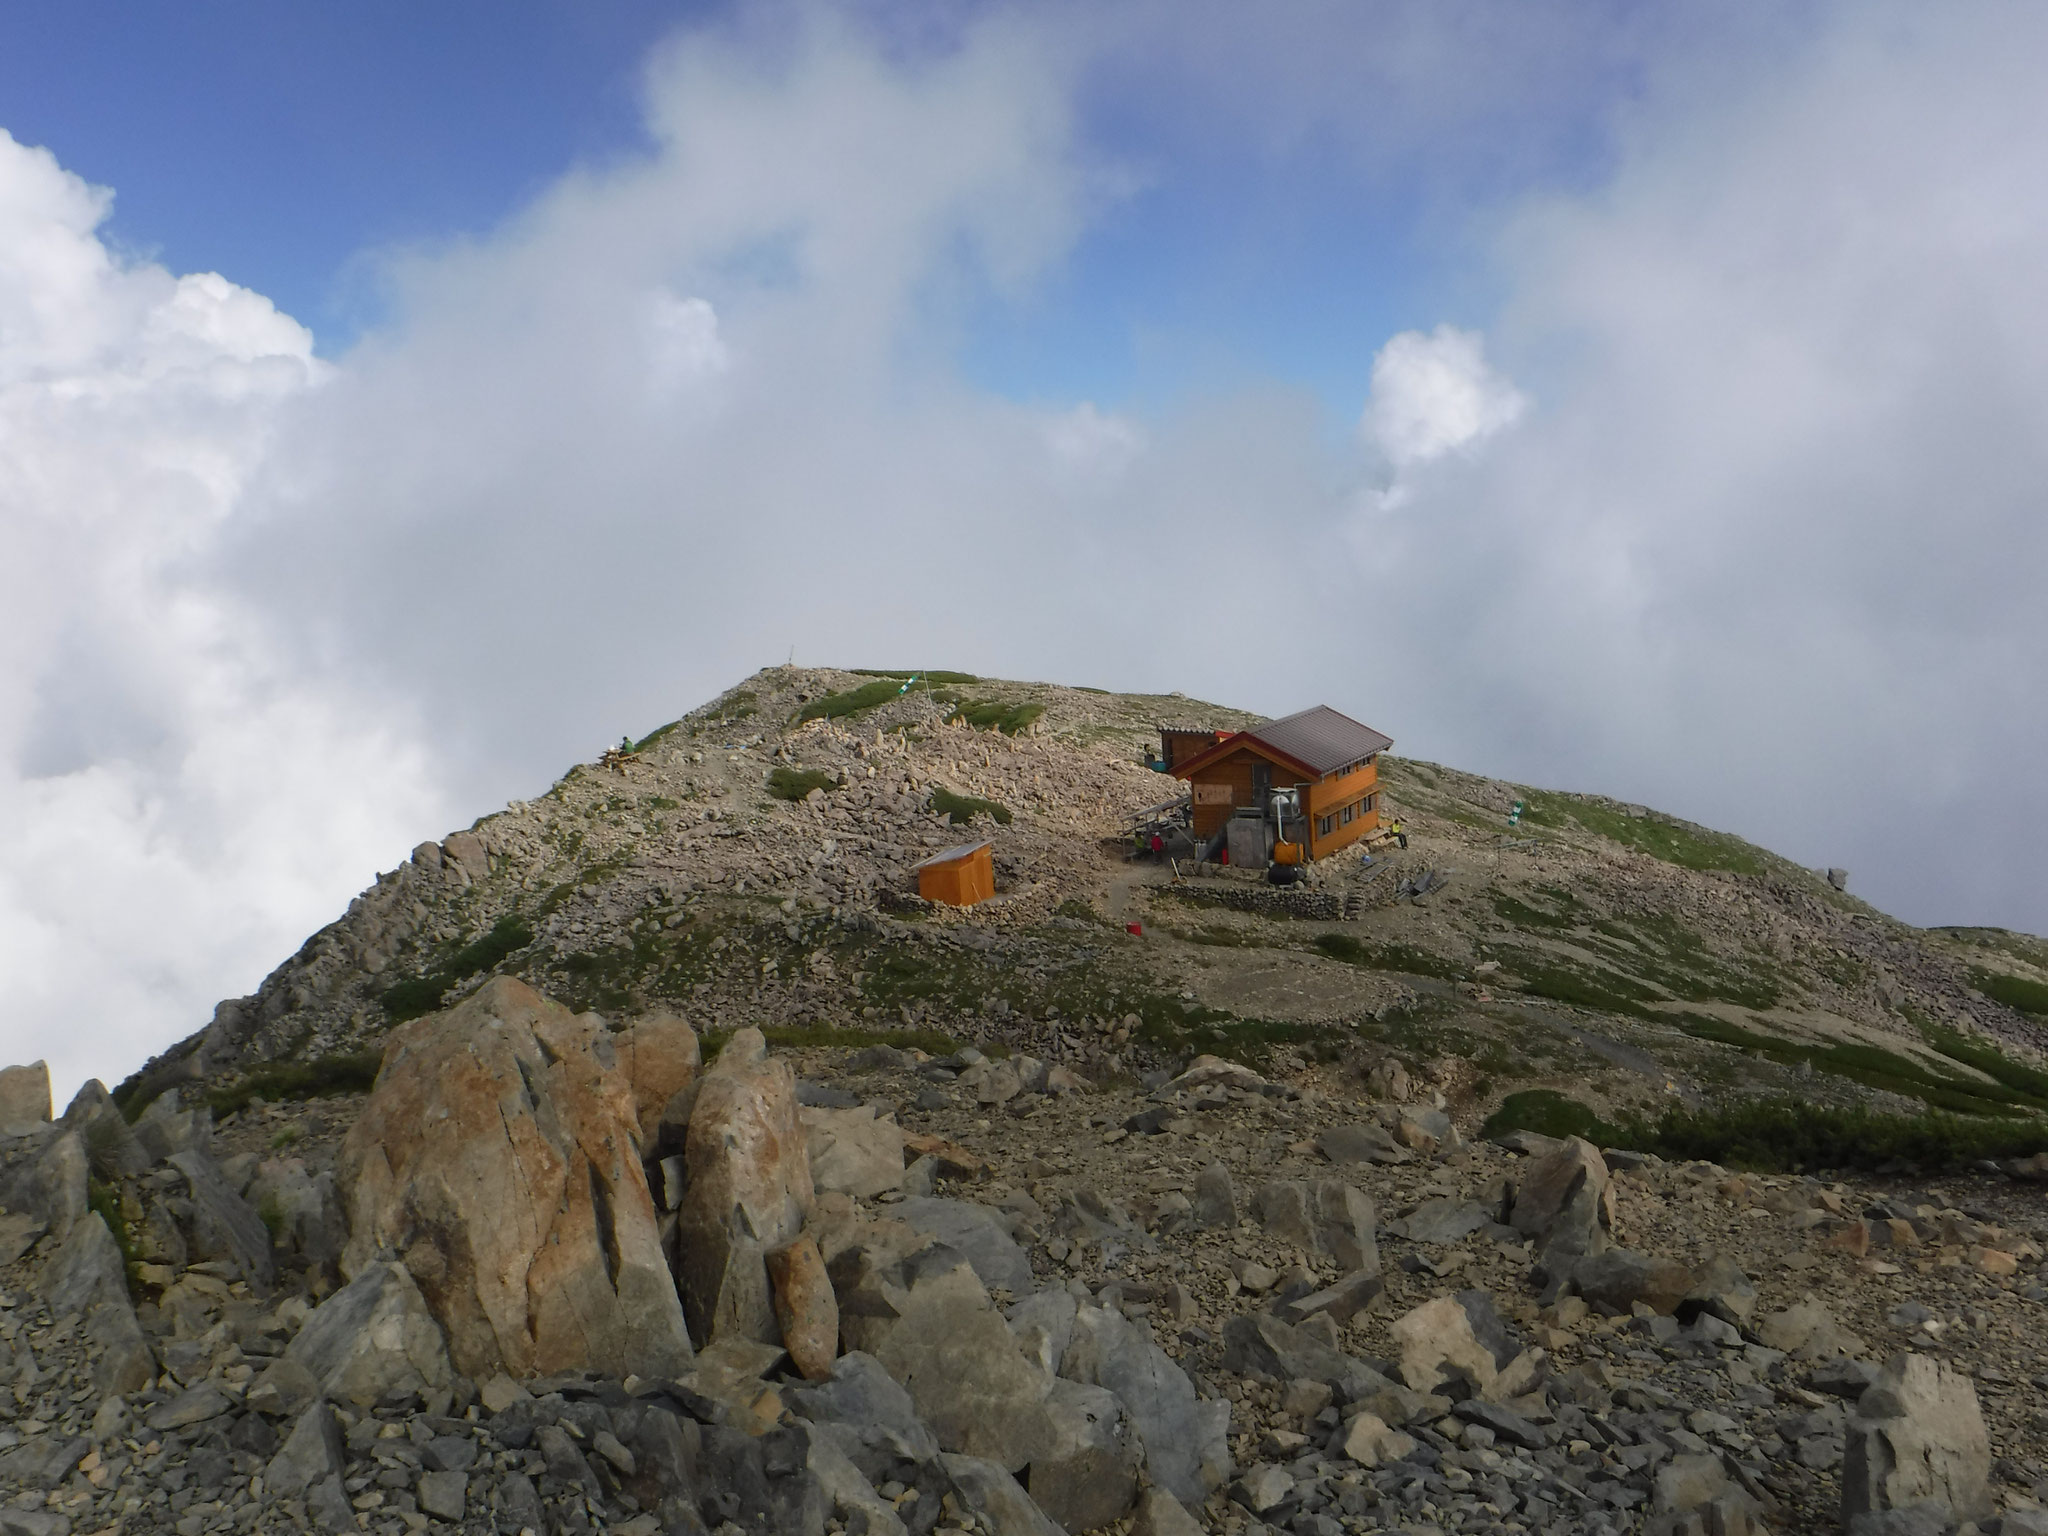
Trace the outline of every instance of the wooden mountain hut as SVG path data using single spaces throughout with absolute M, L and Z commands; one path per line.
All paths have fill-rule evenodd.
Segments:
M 1308 859 L 1325 858 L 1378 828 L 1381 812 L 1376 758 L 1393 744 L 1391 738 L 1326 706 L 1319 706 L 1242 731 L 1225 734 L 1207 749 L 1179 758 L 1168 771 L 1190 783 L 1192 828 L 1197 846 L 1205 846 L 1236 818 L 1263 824 L 1261 854 L 1282 840 L 1302 849 Z M 1297 811 L 1288 813 L 1284 829 L 1273 825 L 1274 791 L 1294 790 Z M 1232 847 L 1243 842 L 1233 831 Z

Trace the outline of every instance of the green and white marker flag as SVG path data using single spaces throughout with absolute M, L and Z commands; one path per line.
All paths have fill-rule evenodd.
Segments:
M 1508 824 L 1512 827 L 1518 827 L 1524 808 L 1524 802 L 1518 798 L 1513 803 L 1508 816 Z

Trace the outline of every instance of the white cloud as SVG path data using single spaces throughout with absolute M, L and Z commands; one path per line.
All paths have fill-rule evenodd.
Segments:
M 249 986 L 339 906 L 408 828 L 438 819 L 420 752 L 370 704 L 278 670 L 255 615 L 199 576 L 263 450 L 277 409 L 318 387 L 309 335 L 260 297 L 209 274 L 182 277 L 112 257 L 94 234 L 110 199 L 62 170 L 53 157 L 0 133 L 0 453 L 0 881 L 0 973 L 9 978 L 0 1059 L 49 1058 L 61 1097 L 88 1075 L 120 1075 L 206 1018 L 223 992 Z
M 1527 406 L 1523 394 L 1486 364 L 1481 335 L 1443 323 L 1427 334 L 1409 330 L 1392 337 L 1372 360 L 1370 396 L 1360 427 L 1398 470 L 1429 462 L 1452 452 L 1467 451 L 1516 422 Z

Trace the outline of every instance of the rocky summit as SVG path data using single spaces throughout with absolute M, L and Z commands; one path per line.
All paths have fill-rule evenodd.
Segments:
M 245 997 L 111 1092 L 93 1082 L 58 1116 L 40 1063 L 0 1068 L 0 1536 L 122 1532 L 801 1534 L 1566 1533 L 2048 1533 L 2046 944 L 1997 930 L 1914 930 L 1856 901 L 1845 880 L 1651 810 L 1381 757 L 1382 819 L 1402 823 L 1283 884 L 1188 860 L 1169 828 L 1180 784 L 1149 766 L 1160 726 L 1235 729 L 1253 717 L 1191 701 L 928 674 L 777 668 L 406 860 Z M 935 850 L 990 842 L 996 894 L 967 908 L 923 901 L 912 870 Z

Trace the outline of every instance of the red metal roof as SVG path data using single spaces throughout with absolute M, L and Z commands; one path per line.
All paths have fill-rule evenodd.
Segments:
M 1175 777 L 1185 777 L 1243 745 L 1253 745 L 1270 756 L 1283 760 L 1319 779 L 1392 746 L 1390 737 L 1325 706 L 1317 706 L 1225 737 L 1217 745 L 1173 767 Z

